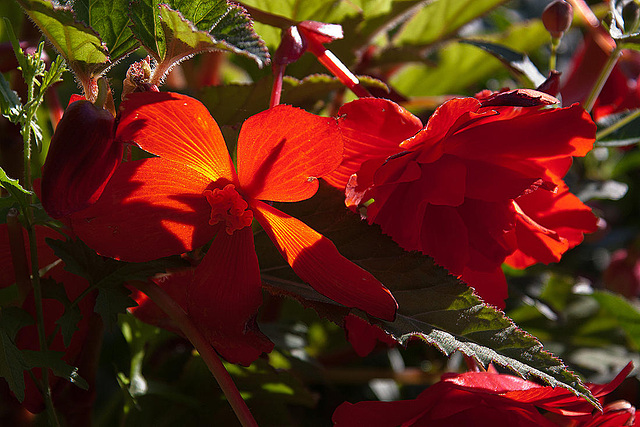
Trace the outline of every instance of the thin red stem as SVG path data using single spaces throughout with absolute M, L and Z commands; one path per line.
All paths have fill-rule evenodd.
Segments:
M 273 63 L 273 78 L 274 78 L 270 102 L 270 108 L 274 107 L 280 103 L 281 95 L 282 91 L 283 77 L 285 69 L 285 65 Z
M 162 289 L 154 283 L 149 281 L 145 282 L 138 281 L 130 284 L 135 285 L 138 289 L 144 293 L 168 315 L 180 328 L 199 353 L 218 383 L 237 416 L 242 425 L 246 427 L 251 427 L 258 426 L 250 411 L 227 370 L 224 366 L 215 350 L 203 336 L 182 308 Z

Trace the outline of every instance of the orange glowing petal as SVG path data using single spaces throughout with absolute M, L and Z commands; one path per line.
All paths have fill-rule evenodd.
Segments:
M 363 162 L 380 157 L 385 158 L 403 150 L 399 148 L 400 143 L 416 134 L 423 127 L 420 119 L 392 101 L 374 98 L 363 98 L 348 103 L 341 107 L 338 114 L 339 118 L 339 124 L 344 140 L 344 157 L 340 166 L 324 179 L 331 185 L 340 189 L 344 189 L 351 175 L 357 172 Z
M 102 255 L 133 262 L 141 262 L 186 252 L 202 245 L 212 238 L 217 229 L 208 224 L 211 209 L 202 193 L 211 183 L 210 179 L 185 166 L 158 157 L 139 161 L 122 163 L 113 176 L 97 203 L 73 216 L 72 221 L 74 231 L 86 243 Z
M 262 303 L 261 282 L 257 256 L 255 252 L 252 229 L 247 227 L 230 234 L 219 232 L 206 255 L 196 270 L 194 279 L 188 294 L 188 314 L 214 348 L 228 361 L 248 366 L 262 354 L 270 352 L 274 345 L 259 330 L 255 322 L 258 309 Z
M 243 192 L 248 196 L 263 200 L 292 202 L 308 199 L 317 191 L 318 185 L 317 179 L 335 169 L 341 161 L 343 145 L 336 119 L 319 117 L 300 109 L 284 105 L 279 105 L 253 116 L 246 120 L 241 129 L 238 141 L 237 156 L 239 180 Z
M 342 256 L 331 241 L 298 220 L 264 203 L 256 201 L 253 206 L 255 216 L 276 246 L 298 276 L 320 293 L 335 301 L 348 307 L 358 308 L 373 316 L 386 320 L 394 320 L 397 304 L 389 291 L 372 275 Z
M 120 121 L 117 130 L 116 137 L 125 142 L 133 141 L 143 149 L 160 157 L 186 165 L 213 181 L 223 178 L 233 182 L 235 177 L 233 165 L 219 127 L 204 105 L 192 98 L 181 94 L 160 92 L 131 93 L 122 104 Z

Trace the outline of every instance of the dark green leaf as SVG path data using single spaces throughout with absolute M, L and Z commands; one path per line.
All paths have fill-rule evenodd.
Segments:
M 577 376 L 567 369 L 563 363 L 545 350 L 537 339 L 520 329 L 500 311 L 486 305 L 463 283 L 435 264 L 429 257 L 403 251 L 376 227 L 369 226 L 356 215 L 341 207 L 343 198 L 340 192 L 323 186 L 314 198 L 300 203 L 278 206 L 331 239 L 342 254 L 372 273 L 391 290 L 399 305 L 397 317 L 394 322 L 375 322 L 402 343 L 415 339 L 420 339 L 434 346 L 447 355 L 460 351 L 484 364 L 493 363 L 510 369 L 525 378 L 536 377 L 553 386 L 562 386 L 582 395 L 596 405 L 596 401 Z M 319 309 L 318 301 L 328 307 L 332 302 L 300 282 L 285 263 L 277 258 L 262 255 L 260 264 L 270 283 L 301 299 L 307 299 L 313 294 L 312 303 Z M 261 233 L 255 240 L 259 255 L 265 253 L 269 243 Z M 335 318 L 336 313 L 334 308 L 328 318 Z
M 1 114 L 9 119 L 12 123 L 17 123 L 19 119 L 22 109 L 22 105 L 16 92 L 11 89 L 9 84 L 1 73 L 0 76 L 0 106 Z
M 597 121 L 598 131 L 596 135 L 596 145 L 608 147 L 627 146 L 637 144 L 640 139 L 640 110 L 635 110 L 612 114 L 605 116 Z
M 25 360 L 30 368 L 38 367 L 51 369 L 56 376 L 63 378 L 72 383 L 85 390 L 89 387 L 87 382 L 78 373 L 78 368 L 70 366 L 62 360 L 64 353 L 50 350 L 44 351 L 37 351 L 23 350 L 22 352 Z
M 137 305 L 135 301 L 129 296 L 129 291 L 122 286 L 113 286 L 111 287 L 100 287 L 97 298 L 96 297 L 95 312 L 101 316 L 106 327 L 110 329 L 117 324 L 118 316 L 121 313 L 126 313 L 126 309 Z
M 26 369 L 26 363 L 20 350 L 15 345 L 13 341 L 4 330 L 0 330 L 0 377 L 5 378 L 11 391 L 15 395 L 19 402 L 23 402 L 25 395 L 25 387 L 23 371 Z
M 29 204 L 29 196 L 33 195 L 33 192 L 27 190 L 22 187 L 17 179 L 13 179 L 9 177 L 4 170 L 0 166 L 0 186 L 4 187 L 19 203 L 24 212 Z
M 34 321 L 30 314 L 20 308 L 14 307 L 5 307 L 0 312 L 0 377 L 5 378 L 11 390 L 20 402 L 24 401 L 25 391 L 25 387 L 23 371 L 28 368 L 28 363 L 24 358 L 23 354 L 16 346 L 14 342 L 15 337 L 18 331 L 23 327 L 33 323 Z
M 77 18 L 86 24 L 97 32 L 106 45 L 109 51 L 111 61 L 115 62 L 124 57 L 139 47 L 139 43 L 134 37 L 129 26 L 131 22 L 128 14 L 129 0 L 76 0 L 73 4 L 73 8 Z
M 76 20 L 70 8 L 57 5 L 47 0 L 17 0 L 29 16 L 68 63 L 70 67 L 83 81 L 99 75 L 110 65 L 110 59 L 107 50 L 103 45 L 102 41 L 97 33 Z
M 253 30 L 250 18 L 241 7 L 227 4 L 226 0 L 208 0 L 186 1 L 176 0 L 163 4 L 156 0 L 141 0 L 131 5 L 132 31 L 142 44 L 157 61 L 163 64 L 163 68 L 167 68 L 194 54 L 205 51 L 226 50 L 252 58 L 261 67 L 269 62 L 268 52 L 262 41 Z
M 270 94 L 273 80 L 270 76 L 255 83 L 249 84 L 231 84 L 207 87 L 202 90 L 198 97 L 207 107 L 216 121 L 221 126 L 239 124 L 251 116 L 268 108 Z M 283 83 L 281 103 L 295 106 L 311 110 L 317 106 L 318 99 L 324 98 L 333 91 L 343 89 L 344 85 L 337 79 L 326 75 L 313 75 L 301 80 L 285 77 Z M 370 77 L 358 76 L 364 86 L 386 88 L 385 84 Z
M 520 53 L 501 45 L 477 40 L 461 40 L 460 42 L 476 46 L 491 54 L 497 58 L 514 73 L 527 78 L 533 87 L 537 87 L 545 81 L 545 77 L 531 61 L 527 55 Z

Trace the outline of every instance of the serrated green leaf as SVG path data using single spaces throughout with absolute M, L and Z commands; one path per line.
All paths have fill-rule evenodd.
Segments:
M 42 368 L 50 368 L 56 376 L 63 378 L 72 383 L 85 390 L 87 390 L 89 386 L 87 382 L 78 373 L 78 368 L 69 365 L 61 359 L 64 355 L 64 352 L 59 352 L 51 350 L 43 351 L 39 351 L 23 350 L 22 352 L 25 360 L 29 366 L 29 368 L 33 368 L 37 367 Z
M 0 186 L 4 187 L 18 202 L 21 206 L 24 212 L 29 204 L 30 203 L 29 198 L 34 193 L 27 190 L 22 187 L 17 179 L 13 179 L 9 177 L 4 170 L 0 166 Z
M 101 316 L 105 325 L 108 329 L 112 329 L 117 323 L 119 313 L 126 313 L 126 309 L 137 305 L 135 301 L 130 297 L 127 289 L 122 286 L 118 287 L 113 287 L 103 287 L 99 288 L 98 294 L 95 305 L 95 312 Z
M 129 26 L 131 22 L 128 14 L 129 0 L 75 0 L 73 4 L 73 9 L 78 19 L 96 31 L 107 46 L 110 56 L 111 61 L 115 63 L 135 50 L 139 47 L 139 42 L 135 38 Z
M 253 29 L 251 20 L 242 7 L 227 4 L 226 0 L 206 0 L 188 1 L 176 0 L 162 4 L 157 0 L 141 0 L 131 5 L 130 16 L 133 24 L 131 28 L 135 36 L 156 60 L 168 67 L 190 56 L 203 51 L 225 50 L 246 56 L 254 60 L 261 67 L 269 62 L 269 55 L 265 45 Z
M 540 86 L 546 79 L 544 75 L 540 72 L 527 55 L 515 51 L 506 47 L 498 44 L 474 40 L 461 40 L 460 42 L 479 47 L 497 58 L 514 73 L 523 76 L 529 80 L 530 84 L 536 87 Z
M 12 392 L 21 403 L 24 399 L 25 395 L 25 387 L 23 371 L 28 368 L 28 364 L 24 357 L 23 352 L 16 347 L 14 340 L 17 332 L 23 327 L 35 322 L 29 313 L 17 307 L 5 307 L 0 312 L 0 377 L 5 378 Z
M 483 364 L 494 363 L 512 370 L 524 378 L 536 377 L 553 386 L 565 387 L 585 397 L 597 406 L 597 402 L 577 376 L 559 360 L 545 350 L 537 339 L 519 328 L 501 312 L 484 304 L 466 285 L 435 264 L 429 257 L 403 251 L 391 239 L 380 232 L 379 228 L 370 226 L 340 206 L 344 195 L 333 189 L 322 185 L 319 194 L 306 201 L 289 205 L 277 205 L 283 210 L 301 220 L 333 241 L 342 254 L 369 271 L 391 290 L 399 305 L 395 322 L 375 322 L 402 343 L 416 338 L 435 346 L 447 356 L 459 350 Z M 303 284 L 295 285 L 299 280 L 285 263 L 265 254 L 269 243 L 262 232 L 256 239 L 261 268 L 268 271 L 270 283 L 306 299 L 314 293 L 313 301 L 329 306 L 332 302 Z M 334 311 L 328 318 L 336 316 Z
M 25 385 L 23 372 L 26 366 L 22 353 L 15 345 L 8 335 L 4 330 L 0 330 L 0 377 L 5 378 L 10 389 L 20 403 L 23 401 L 25 396 Z
M 9 84 L 1 73 L 0 76 L 0 106 L 1 114 L 9 119 L 13 123 L 17 123 L 21 114 L 22 109 L 22 105 L 16 92 L 12 90 Z
M 70 7 L 57 5 L 48 0 L 17 0 L 29 16 L 68 63 L 71 69 L 83 80 L 96 77 L 110 65 L 110 60 L 107 49 L 103 45 L 102 41 L 97 33 L 76 20 Z
M 400 45 L 409 44 L 427 45 L 444 39 L 454 34 L 460 27 L 485 14 L 505 2 L 507 0 L 440 0 L 426 5 L 405 24 L 394 39 L 394 44 Z

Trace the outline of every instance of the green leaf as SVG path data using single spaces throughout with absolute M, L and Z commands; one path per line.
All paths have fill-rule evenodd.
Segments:
M 0 377 L 5 378 L 12 392 L 21 403 L 24 399 L 25 395 L 25 387 L 23 371 L 28 368 L 28 364 L 24 357 L 22 352 L 17 347 L 14 342 L 17 332 L 23 327 L 35 322 L 29 313 L 17 307 L 5 307 L 0 312 Z
M 37 367 L 42 368 L 50 368 L 56 376 L 63 378 L 72 383 L 85 390 L 89 387 L 87 382 L 78 373 L 78 368 L 70 366 L 62 360 L 64 353 L 51 350 L 43 351 L 39 351 L 23 350 L 22 352 L 25 360 L 29 366 L 29 368 L 33 368 Z
M 32 20 L 40 29 L 57 50 L 65 59 L 71 68 L 79 77 L 83 81 L 100 75 L 107 67 L 111 65 L 107 50 L 103 45 L 102 41 L 96 32 L 84 24 L 77 21 L 70 7 L 57 5 L 47 0 L 17 0 Z
M 482 49 L 496 57 L 516 75 L 523 76 L 529 80 L 530 84 L 536 87 L 540 86 L 546 79 L 544 75 L 540 72 L 527 55 L 515 51 L 503 45 L 475 40 L 462 40 L 459 42 L 476 46 Z
M 593 298 L 599 303 L 601 308 L 610 316 L 614 318 L 622 329 L 626 334 L 633 347 L 636 351 L 640 349 L 640 312 L 624 298 L 615 294 L 603 291 L 597 291 L 593 293 Z
M 376 276 L 394 295 L 399 305 L 395 322 L 374 322 L 396 338 L 401 343 L 419 339 L 436 347 L 447 356 L 458 350 L 485 365 L 492 363 L 508 368 L 524 378 L 536 377 L 553 386 L 561 386 L 583 396 L 597 406 L 597 402 L 577 376 L 559 360 L 545 350 L 537 339 L 520 329 L 500 311 L 486 305 L 463 283 L 435 264 L 431 258 L 415 253 L 405 252 L 375 226 L 370 226 L 341 206 L 342 193 L 322 185 L 319 194 L 306 201 L 290 205 L 278 204 L 279 208 L 301 220 L 333 241 L 342 254 Z M 269 283 L 300 299 L 310 299 L 317 310 L 322 310 L 320 303 L 325 306 L 330 321 L 340 315 L 339 306 L 301 283 L 285 263 L 274 256 L 264 255 L 270 243 L 262 232 L 256 238 L 256 246 L 261 255 L 260 264 Z M 342 317 L 347 313 L 343 306 Z
M 634 145 L 640 141 L 640 110 L 632 110 L 608 115 L 598 120 L 598 131 L 596 135 L 596 145 L 607 147 L 618 147 Z
M 65 347 L 69 346 L 73 335 L 78 328 L 78 324 L 82 318 L 82 314 L 78 305 L 71 302 L 68 297 L 64 285 L 55 281 L 55 280 L 49 278 L 42 280 L 42 292 L 43 298 L 54 299 L 63 304 L 64 308 L 64 313 L 55 323 L 59 325 Z
M 128 14 L 129 0 L 75 0 L 73 4 L 73 8 L 77 18 L 96 31 L 104 42 L 110 54 L 110 59 L 114 63 L 131 53 L 139 47 L 139 42 L 135 38 L 129 26 L 131 22 Z
M 96 297 L 95 312 L 101 316 L 106 327 L 110 330 L 117 324 L 118 315 L 122 313 L 126 313 L 126 309 L 137 305 L 135 301 L 129 296 L 129 291 L 122 286 L 112 286 L 110 287 L 100 287 L 97 298 Z
M 13 179 L 9 177 L 4 170 L 0 166 L 0 186 L 4 187 L 19 203 L 24 213 L 27 207 L 30 203 L 29 198 L 34 193 L 27 190 L 22 187 L 17 179 Z
M 219 50 L 225 50 L 246 56 L 254 60 L 261 67 L 269 63 L 269 54 L 263 42 L 253 30 L 251 20 L 241 7 L 227 4 L 226 0 L 207 0 L 189 1 L 175 0 L 162 5 L 158 0 L 141 0 L 131 5 L 132 31 L 142 44 L 157 61 L 164 64 L 162 69 L 168 69 L 173 65 L 199 52 Z
M 485 14 L 505 2 L 507 0 L 440 0 L 429 4 L 423 8 L 405 24 L 394 39 L 394 44 L 400 45 L 409 44 L 427 45 L 444 39 L 454 34 L 460 27 Z
M 18 123 L 22 109 L 22 105 L 16 92 L 12 90 L 9 84 L 0 72 L 0 106 L 1 114 L 9 119 L 13 123 Z
M 239 124 L 251 116 L 265 110 L 268 106 L 273 81 L 271 75 L 255 83 L 247 84 L 231 84 L 207 87 L 200 92 L 198 97 L 207 107 L 216 121 L 221 126 Z M 295 106 L 310 110 L 317 108 L 318 100 L 325 98 L 333 91 L 343 89 L 344 85 L 336 78 L 330 76 L 315 74 L 300 80 L 284 76 L 281 103 Z M 365 76 L 358 76 L 362 84 L 367 87 L 373 86 L 386 89 L 386 85 L 378 80 Z
M 438 51 L 437 63 L 430 63 L 409 65 L 394 75 L 390 80 L 390 86 L 409 97 L 441 95 L 460 93 L 486 79 L 493 78 L 503 67 L 500 61 L 487 53 L 469 45 L 457 43 L 450 43 Z M 526 52 L 536 49 L 548 42 L 548 33 L 540 21 L 534 21 L 521 24 L 512 25 L 507 32 L 483 37 L 487 42 L 500 44 L 516 51 Z

